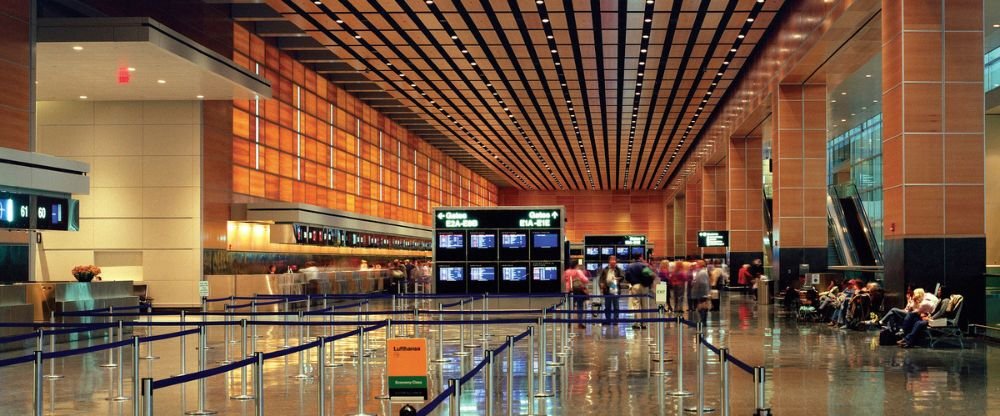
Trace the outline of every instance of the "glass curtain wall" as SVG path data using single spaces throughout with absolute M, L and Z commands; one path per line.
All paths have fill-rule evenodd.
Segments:
M 855 185 L 879 245 L 881 249 L 883 245 L 882 145 L 882 117 L 880 112 L 827 142 L 828 168 L 828 185 L 837 185 L 851 183 Z

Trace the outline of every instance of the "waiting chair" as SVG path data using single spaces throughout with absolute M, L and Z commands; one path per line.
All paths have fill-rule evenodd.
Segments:
M 962 295 L 952 295 L 949 299 L 947 309 L 942 317 L 932 320 L 928 322 L 927 335 L 930 347 L 933 348 L 939 343 L 944 342 L 957 342 L 960 348 L 964 348 L 964 335 L 958 324 L 964 303 Z

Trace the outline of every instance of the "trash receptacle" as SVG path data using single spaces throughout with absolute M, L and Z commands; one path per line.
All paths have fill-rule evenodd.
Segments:
M 757 300 L 758 304 L 765 305 L 769 305 L 773 303 L 773 287 L 774 281 L 763 277 L 758 280 L 757 289 Z

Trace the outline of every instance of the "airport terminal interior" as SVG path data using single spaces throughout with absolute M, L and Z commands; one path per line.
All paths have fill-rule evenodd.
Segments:
M 0 286 L 0 414 L 63 415 L 847 415 L 1000 414 L 1000 0 L 1 0 L 0 10 Z

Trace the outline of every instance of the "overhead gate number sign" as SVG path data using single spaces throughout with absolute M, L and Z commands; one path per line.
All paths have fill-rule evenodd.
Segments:
M 398 401 L 422 401 L 427 399 L 428 380 L 426 338 L 394 338 L 387 340 L 388 361 L 387 366 L 389 395 L 391 400 Z

